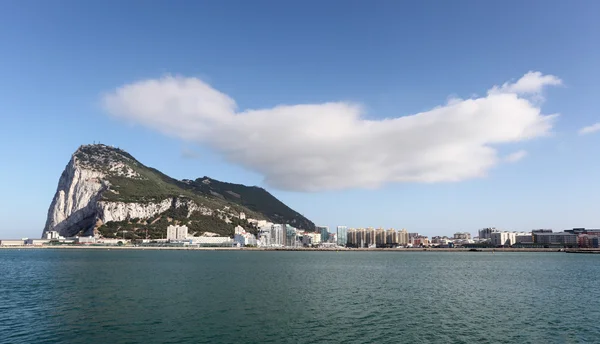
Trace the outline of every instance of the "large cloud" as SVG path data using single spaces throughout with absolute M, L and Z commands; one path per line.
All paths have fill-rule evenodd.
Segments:
M 516 82 L 495 86 L 488 91 L 487 96 L 473 99 L 453 99 L 446 104 L 428 111 L 407 116 L 377 120 L 364 120 L 361 105 L 342 102 L 277 106 L 272 108 L 239 111 L 234 100 L 197 78 L 168 77 L 140 81 L 123 86 L 104 96 L 103 101 L 108 112 L 113 116 L 138 123 L 174 137 L 210 145 L 227 159 L 263 175 L 268 185 L 287 190 L 313 191 L 359 187 L 372 188 L 388 182 L 440 182 L 457 181 L 484 176 L 489 169 L 503 161 L 497 154 L 496 147 L 500 144 L 517 142 L 543 136 L 549 133 L 556 115 L 542 115 L 537 100 L 544 86 L 561 84 L 560 78 L 531 71 Z

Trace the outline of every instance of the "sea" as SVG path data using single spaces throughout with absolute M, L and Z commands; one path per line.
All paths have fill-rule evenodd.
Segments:
M 90 249 L 2 249 L 0 253 L 0 343 L 600 343 L 600 254 L 486 252 L 332 252 L 102 250 Z

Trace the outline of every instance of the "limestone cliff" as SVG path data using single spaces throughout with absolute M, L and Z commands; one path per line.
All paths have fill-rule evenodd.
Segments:
M 227 234 L 238 222 L 237 217 L 242 211 L 249 217 L 271 219 L 277 222 L 289 223 L 300 228 L 313 229 L 314 224 L 286 206 L 263 189 L 234 184 L 223 183 L 206 177 L 195 181 L 178 181 L 140 163 L 125 151 L 107 145 L 83 145 L 75 152 L 61 175 L 55 195 L 50 206 L 44 231 L 58 231 L 62 236 L 69 237 L 79 234 L 86 235 L 115 235 L 119 230 L 135 237 L 139 231 L 151 232 L 154 237 L 160 237 L 167 222 L 178 222 L 187 224 L 198 233 L 209 231 Z

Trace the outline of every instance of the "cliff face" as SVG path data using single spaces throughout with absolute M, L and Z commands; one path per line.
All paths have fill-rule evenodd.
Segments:
M 43 231 L 57 231 L 64 236 L 71 236 L 77 233 L 81 230 L 86 230 L 94 225 L 97 211 L 97 202 L 100 198 L 102 191 L 106 190 L 109 186 L 108 182 L 104 179 L 104 173 L 84 168 L 80 166 L 75 156 L 73 156 L 60 178 L 57 190 L 49 209 L 46 224 Z
M 238 223 L 240 212 L 244 212 L 249 218 L 268 219 L 281 223 L 289 223 L 308 230 L 314 229 L 314 224 L 282 203 L 262 189 L 240 185 L 223 183 L 212 179 L 213 185 L 221 185 L 218 189 L 199 186 L 205 184 L 176 180 L 141 164 L 125 151 L 105 145 L 86 145 L 79 148 L 73 155 L 60 178 L 56 193 L 50 206 L 46 223 L 43 232 L 57 231 L 63 236 L 68 237 L 76 235 L 105 235 L 110 237 L 119 231 L 126 232 L 135 237 L 137 232 L 149 230 L 158 238 L 166 228 L 166 223 L 181 223 L 192 227 L 196 233 L 209 231 L 227 234 L 234 229 L 233 222 Z M 260 191 L 260 198 L 254 195 Z

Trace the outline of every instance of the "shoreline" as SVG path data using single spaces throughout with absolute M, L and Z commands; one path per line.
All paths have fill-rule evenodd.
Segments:
M 55 246 L 0 246 L 0 249 L 20 250 L 49 249 L 59 250 L 63 249 L 68 250 L 75 250 L 79 249 L 86 250 L 169 250 L 202 251 L 246 251 L 253 252 L 268 251 L 285 251 L 308 252 L 470 252 L 474 253 L 533 252 L 551 252 L 584 253 L 600 253 L 600 249 L 592 248 L 574 248 L 570 249 L 558 248 L 477 248 L 475 252 L 472 248 L 249 248 L 227 247 L 164 247 L 142 246 L 97 246 L 81 245 L 75 246 L 57 245 Z

